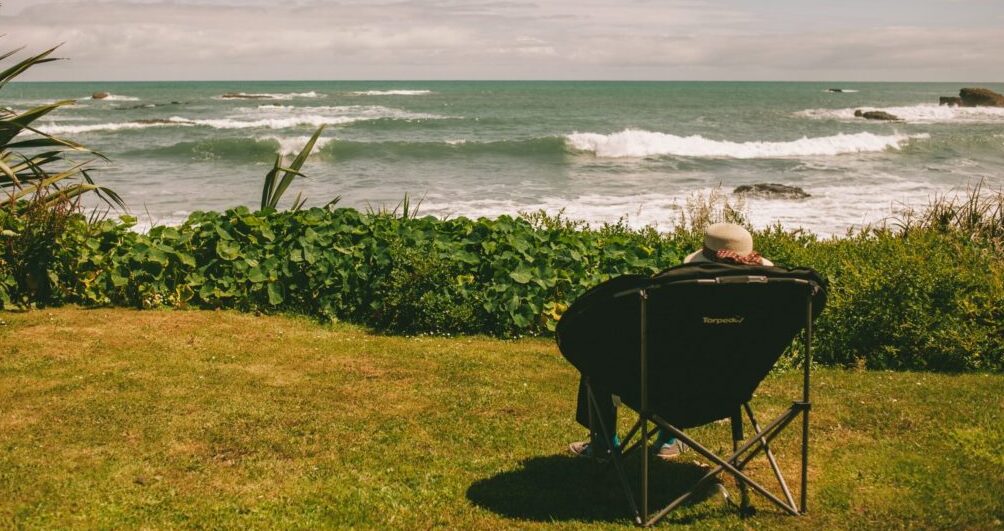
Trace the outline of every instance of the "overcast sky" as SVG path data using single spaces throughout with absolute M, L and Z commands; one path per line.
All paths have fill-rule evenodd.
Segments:
M 65 41 L 59 54 L 72 60 L 34 68 L 26 79 L 45 80 L 352 79 L 619 79 L 921 81 L 1004 81 L 1004 0 L 842 0 L 822 2 L 811 0 L 498 0 L 476 1 L 424 0 L 395 1 L 255 0 L 2 0 L 0 10 L 0 51 L 23 45 L 34 51 Z

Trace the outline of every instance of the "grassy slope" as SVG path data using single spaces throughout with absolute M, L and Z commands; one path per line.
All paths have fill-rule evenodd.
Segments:
M 613 476 L 593 464 L 565 456 L 564 446 L 583 432 L 571 419 L 577 376 L 550 341 L 380 337 L 346 326 L 322 326 L 306 320 L 223 313 L 63 309 L 0 316 L 0 527 L 199 527 L 437 526 L 485 528 L 549 526 L 571 528 L 629 525 Z M 750 524 L 757 528 L 884 527 L 1000 527 L 1004 510 L 1004 375 L 948 375 L 820 370 L 815 372 L 809 516 L 783 517 L 757 497 L 758 514 Z M 795 395 L 799 374 L 770 376 L 757 393 L 761 422 L 776 413 Z M 675 514 L 671 522 L 699 527 L 741 528 L 744 522 L 712 500 Z M 692 452 L 680 464 L 660 465 L 657 489 L 665 497 L 699 469 Z M 797 482 L 796 429 L 778 441 L 777 450 L 794 486 Z M 725 425 L 694 430 L 720 448 L 727 446 Z M 755 467 L 766 484 L 765 464 Z

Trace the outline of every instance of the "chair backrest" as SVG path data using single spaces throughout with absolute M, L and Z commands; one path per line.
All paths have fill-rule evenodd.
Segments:
M 825 282 L 812 270 L 699 263 L 678 266 L 653 277 L 623 276 L 604 283 L 581 296 L 565 313 L 556 328 L 560 352 L 587 377 L 618 396 L 633 409 L 641 409 L 641 292 L 645 293 L 648 394 L 648 409 L 681 428 L 696 426 L 733 415 L 751 395 L 807 321 L 807 303 L 812 300 L 812 318 L 816 317 L 825 305 Z

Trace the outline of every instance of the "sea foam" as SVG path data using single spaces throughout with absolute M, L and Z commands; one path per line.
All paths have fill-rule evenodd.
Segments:
M 882 111 L 893 115 L 905 121 L 913 123 L 999 123 L 1004 122 L 1004 107 L 961 107 L 932 104 L 920 104 L 911 106 L 877 107 L 861 107 L 836 109 L 809 109 L 797 112 L 795 116 L 818 119 L 832 119 L 844 121 L 863 121 L 862 118 L 853 116 L 856 110 L 866 111 Z
M 314 91 L 299 93 L 246 93 L 242 92 L 230 93 L 218 96 L 214 99 L 236 100 L 249 99 L 291 100 L 297 98 L 316 98 L 325 96 L 325 94 L 318 93 Z
M 881 135 L 866 132 L 800 139 L 781 142 L 765 142 L 761 141 L 739 142 L 713 140 L 697 135 L 684 137 L 665 133 L 628 129 L 623 131 L 607 135 L 594 133 L 574 133 L 566 136 L 566 145 L 575 150 L 594 153 L 598 157 L 612 158 L 662 156 L 751 159 L 758 158 L 780 158 L 806 156 L 830 156 L 851 153 L 874 152 L 900 148 L 912 138 L 927 138 L 926 134 L 911 136 L 899 134 Z
M 201 126 L 224 130 L 243 129 L 283 129 L 301 126 L 340 125 L 366 121 L 383 120 L 404 120 L 437 119 L 445 117 L 424 113 L 416 113 L 379 106 L 306 107 L 276 106 L 253 107 L 250 111 L 242 108 L 242 115 L 213 119 L 196 119 L 179 116 L 173 116 L 166 119 L 148 122 L 124 122 L 78 125 L 57 125 L 53 123 L 43 126 L 42 130 L 50 134 L 74 134 L 101 131 L 113 131 L 172 126 Z M 257 112 L 260 116 L 248 116 L 249 112 Z
M 356 91 L 352 92 L 353 95 L 368 96 L 381 96 L 390 95 L 405 96 L 424 95 L 431 94 L 432 90 L 370 90 L 368 91 Z
M 276 136 L 259 137 L 259 140 L 274 142 L 279 145 L 279 153 L 284 155 L 297 154 L 303 149 L 310 138 L 309 136 L 283 137 Z M 319 137 L 315 143 L 314 147 L 311 152 L 311 154 L 315 153 L 326 145 L 335 140 L 333 137 Z
M 106 97 L 97 99 L 91 97 L 80 98 L 84 100 L 105 101 L 140 101 L 140 98 L 122 95 L 110 94 Z
M 44 132 L 53 135 L 77 134 L 101 131 L 112 131 L 142 129 L 158 127 L 181 126 L 193 126 L 194 122 L 181 118 L 173 117 L 167 120 L 155 122 L 131 122 L 109 123 L 78 125 L 57 125 L 50 123 L 39 128 Z

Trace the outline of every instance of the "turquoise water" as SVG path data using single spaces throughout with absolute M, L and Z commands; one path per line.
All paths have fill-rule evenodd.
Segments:
M 273 82 L 23 83 L 10 85 L 0 92 L 0 105 L 20 109 L 58 99 L 78 99 L 78 103 L 41 120 L 41 129 L 79 141 L 107 155 L 112 162 L 98 164 L 95 178 L 117 190 L 144 223 L 176 223 L 191 211 L 257 204 L 261 181 L 276 153 L 297 151 L 320 123 L 329 125 L 305 169 L 308 177 L 291 188 L 308 196 L 308 204 L 323 204 L 338 194 L 351 207 L 395 206 L 405 193 L 422 199 L 421 213 L 443 216 L 481 216 L 541 209 L 595 222 L 625 220 L 631 224 L 670 228 L 690 196 L 717 188 L 726 193 L 743 184 L 773 182 L 801 187 L 812 196 L 805 199 L 747 199 L 746 206 L 758 226 L 775 222 L 829 234 L 894 215 L 902 206 L 922 206 L 934 195 L 962 189 L 982 179 L 992 188 L 1004 187 L 1004 108 L 939 108 L 938 96 L 956 94 L 962 83 L 499 82 Z M 903 118 L 902 122 L 880 123 L 853 117 L 854 109 L 881 109 Z M 88 99 L 98 90 L 113 94 L 106 100 Z M 253 99 L 222 97 L 229 92 L 257 96 Z M 1002 93 L 1004 84 L 982 85 Z M 856 92 L 827 92 L 835 86 Z

